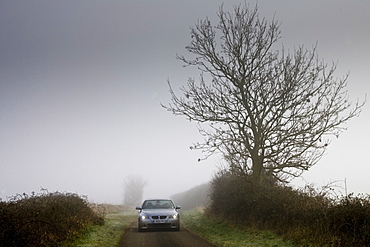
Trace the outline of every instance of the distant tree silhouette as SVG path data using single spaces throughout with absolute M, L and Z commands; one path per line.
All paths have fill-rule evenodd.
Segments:
M 146 183 L 140 176 L 128 176 L 124 181 L 124 205 L 127 206 L 131 207 L 138 206 L 141 204 L 144 190 Z
M 169 89 L 172 99 L 170 104 L 162 106 L 175 115 L 185 116 L 188 120 L 198 122 L 199 132 L 204 138 L 204 142 L 195 144 L 191 149 L 201 149 L 205 154 L 204 159 L 217 152 L 221 152 L 228 163 L 230 171 L 251 176 L 259 181 L 273 177 L 281 181 L 287 181 L 315 165 L 322 156 L 330 142 L 329 135 L 338 136 L 344 129 L 343 125 L 353 117 L 358 116 L 365 101 L 353 103 L 349 101 L 346 89 L 348 74 L 340 79 L 334 77 L 336 64 L 328 65 L 318 58 L 316 46 L 309 50 L 301 46 L 291 51 L 276 48 L 281 37 L 280 24 L 274 20 L 270 22 L 258 17 L 258 7 L 251 9 L 246 5 L 234 6 L 233 13 L 225 12 L 222 5 L 218 13 L 219 23 L 213 26 L 208 18 L 201 20 L 191 29 L 191 42 L 185 49 L 194 56 L 190 59 L 180 56 L 176 57 L 187 66 L 196 66 L 201 72 L 199 81 L 190 77 L 186 86 L 181 87 L 182 96 L 176 95 L 168 80 Z

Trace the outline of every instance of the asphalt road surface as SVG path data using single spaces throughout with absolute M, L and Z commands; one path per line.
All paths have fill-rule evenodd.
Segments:
M 149 231 L 143 232 L 139 232 L 136 226 L 132 225 L 132 226 L 126 233 L 121 243 L 120 247 L 139 247 L 143 246 L 158 247 L 215 247 L 215 246 L 205 241 L 205 240 L 194 234 L 193 234 L 183 227 L 180 231 L 162 230 Z

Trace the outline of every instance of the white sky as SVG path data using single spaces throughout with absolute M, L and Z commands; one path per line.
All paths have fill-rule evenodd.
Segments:
M 92 202 L 122 203 L 122 180 L 129 175 L 141 175 L 147 182 L 145 197 L 168 196 L 186 190 L 210 180 L 217 169 L 218 157 L 198 163 L 199 152 L 190 150 L 189 145 L 201 139 L 194 124 L 161 109 L 160 103 L 168 103 L 170 99 L 166 79 L 170 79 L 176 90 L 187 82 L 187 77 L 198 77 L 198 71 L 182 67 L 181 62 L 175 59 L 176 53 L 186 55 L 185 47 L 190 41 L 190 28 L 198 19 L 208 16 L 216 22 L 215 14 L 222 1 L 215 0 L 105 1 L 15 1 L 0 1 L 0 198 L 4 199 L 17 193 L 39 192 L 41 187 L 53 191 L 67 191 L 87 195 Z M 341 77 L 350 71 L 348 91 L 352 100 L 363 99 L 370 90 L 370 28 L 370 1 L 350 0 L 307 1 L 285 0 L 259 0 L 260 16 L 281 21 L 282 41 L 286 48 L 292 49 L 303 44 L 309 48 L 317 42 L 319 56 L 329 62 L 338 61 L 337 77 Z M 319 185 L 334 181 L 346 179 L 349 192 L 360 193 L 370 193 L 370 165 L 369 133 L 370 108 L 368 103 L 363 109 L 361 116 L 352 120 L 348 125 L 348 129 L 339 138 L 332 141 L 327 153 L 315 167 L 303 175 L 305 181 Z M 225 1 L 225 10 L 231 10 L 232 5 L 244 1 Z M 302 185 L 304 180 L 300 178 L 295 180 L 293 184 Z M 248 1 L 253 7 L 256 1 Z

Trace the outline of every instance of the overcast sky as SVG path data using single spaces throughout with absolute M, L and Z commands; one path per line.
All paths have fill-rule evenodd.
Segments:
M 216 23 L 216 13 L 222 1 L 214 0 L 196 0 L 178 1 L 174 0 L 72 1 L 0 1 L 0 196 L 3 200 L 17 193 L 39 192 L 41 187 L 53 191 L 67 191 L 89 196 L 89 200 L 96 202 L 122 203 L 123 179 L 133 175 L 142 177 L 147 182 L 144 197 L 166 197 L 211 180 L 219 162 L 219 156 L 197 163 L 201 153 L 189 149 L 191 144 L 201 140 L 195 125 L 164 110 L 159 104 L 170 102 L 167 84 L 168 78 L 176 91 L 187 82 L 187 77 L 199 77 L 199 71 L 182 67 L 182 63 L 175 58 L 177 54 L 187 55 L 185 47 L 190 41 L 190 29 L 199 19 L 207 16 Z M 348 91 L 352 100 L 363 99 L 370 91 L 370 1 L 350 0 L 310 1 L 282 0 L 259 1 L 259 16 L 281 21 L 282 41 L 288 50 L 303 44 L 310 49 L 317 41 L 319 56 L 329 63 L 338 61 L 337 77 L 341 77 L 350 72 Z M 319 186 L 337 180 L 342 187 L 346 178 L 349 193 L 370 193 L 370 165 L 369 130 L 370 108 L 368 103 L 363 109 L 361 116 L 352 120 L 347 126 L 348 130 L 330 144 L 327 153 L 316 166 L 292 183 L 301 186 L 305 181 Z M 226 1 L 224 8 L 232 11 L 232 5 L 245 1 Z M 254 6 L 256 1 L 246 1 Z

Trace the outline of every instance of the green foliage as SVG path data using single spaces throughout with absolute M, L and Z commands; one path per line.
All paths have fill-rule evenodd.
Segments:
M 30 195 L 24 194 L 15 196 L 8 202 L 0 202 L 0 240 L 1 246 L 56 246 L 63 241 L 75 238 L 83 232 L 88 226 L 104 224 L 104 218 L 100 217 L 90 208 L 86 198 L 80 196 L 72 193 L 62 193 L 58 192 L 50 193 L 44 191 L 43 193 Z
M 290 187 L 274 184 L 266 184 L 256 183 L 247 176 L 239 176 L 226 172 L 221 172 L 214 179 L 212 183 L 211 202 L 207 210 L 208 215 L 215 216 L 225 220 L 230 220 L 237 224 L 271 230 L 301 244 L 317 246 L 367 246 L 370 242 L 370 196 L 355 197 L 351 195 L 343 198 L 330 198 L 325 190 L 320 192 L 309 186 L 304 190 L 295 190 Z

